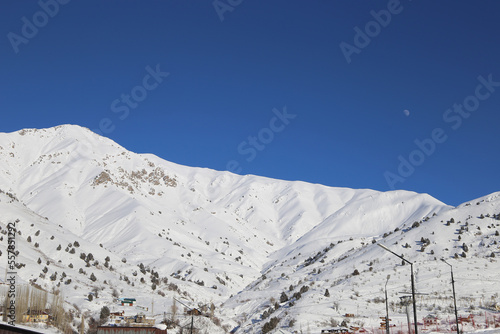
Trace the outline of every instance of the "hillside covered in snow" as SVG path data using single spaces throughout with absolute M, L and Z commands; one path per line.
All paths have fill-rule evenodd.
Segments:
M 116 298 L 135 297 L 140 308 L 157 322 L 167 319 L 184 325 L 191 320 L 181 312 L 172 312 L 175 299 L 210 313 L 210 318 L 197 317 L 197 326 L 209 333 L 222 333 L 235 329 L 237 333 L 262 333 L 274 326 L 284 333 L 317 332 L 341 323 L 361 328 L 378 328 L 381 316 L 385 316 L 384 287 L 387 281 L 392 318 L 399 326 L 406 323 L 406 314 L 399 297 L 410 290 L 409 266 L 377 245 L 381 243 L 414 263 L 420 320 L 430 313 L 439 313 L 443 320 L 453 316 L 449 267 L 439 260 L 444 258 L 453 265 L 460 311 L 464 314 L 476 313 L 499 302 L 498 266 L 500 219 L 500 192 L 452 208 L 429 195 L 403 191 L 381 192 L 363 189 L 335 188 L 301 182 L 284 181 L 249 175 L 243 176 L 206 169 L 181 166 L 148 154 L 132 153 L 110 140 L 78 126 L 65 125 L 47 129 L 28 129 L 0 134 L 0 252 L 0 270 L 7 267 L 7 229 L 9 223 L 16 222 L 16 239 L 18 284 L 35 287 L 64 297 L 64 307 L 69 315 L 68 326 L 77 331 L 83 314 L 88 329 L 91 317 L 98 318 L 101 307 L 106 306 L 113 312 L 123 310 Z M 181 331 L 178 325 L 168 331 L 174 333 Z

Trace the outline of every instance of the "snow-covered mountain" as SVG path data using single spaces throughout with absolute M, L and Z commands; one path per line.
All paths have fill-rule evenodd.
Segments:
M 378 324 L 378 311 L 386 309 L 371 300 L 379 296 L 389 272 L 394 289 L 408 288 L 408 269 L 400 264 L 400 260 L 377 246 L 375 242 L 383 243 L 415 263 L 418 290 L 431 294 L 450 288 L 445 282 L 449 268 L 438 259 L 445 257 L 455 264 L 464 277 L 462 288 L 482 279 L 475 297 L 490 298 L 500 290 L 493 282 L 499 271 L 493 254 L 498 254 L 500 199 L 500 192 L 453 208 L 427 195 L 404 191 L 382 192 L 329 187 L 301 182 L 292 182 L 177 165 L 149 154 L 132 153 L 110 140 L 78 126 L 65 125 L 42 130 L 30 129 L 0 135 L 0 227 L 5 231 L 7 223 L 18 220 L 17 261 L 24 265 L 17 271 L 20 279 L 48 290 L 60 290 L 76 316 L 85 311 L 97 312 L 104 305 L 119 309 L 113 302 L 113 295 L 133 296 L 161 320 L 170 311 L 174 296 L 194 306 L 214 303 L 216 315 L 227 330 L 237 327 L 239 332 L 260 333 L 269 318 L 276 317 L 283 332 L 318 330 L 341 319 L 344 313 L 367 316 L 352 321 L 365 326 Z M 7 264 L 5 241 L 1 246 L 0 269 Z M 91 290 L 98 290 L 100 297 L 88 302 L 87 296 Z M 221 327 L 211 326 L 209 333 L 225 332 Z M 394 304 L 399 301 L 394 291 Z M 331 297 L 324 297 L 327 288 Z

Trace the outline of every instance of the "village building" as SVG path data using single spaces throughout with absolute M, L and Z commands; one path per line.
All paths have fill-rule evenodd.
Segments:
M 439 324 L 439 319 L 436 315 L 432 314 L 430 314 L 423 318 L 424 326 L 430 326 Z
M 119 304 L 120 302 L 122 306 L 135 306 L 136 302 L 136 299 L 134 298 L 119 298 Z
M 126 317 L 125 316 L 125 321 L 128 326 L 140 326 L 138 327 L 145 326 L 153 326 L 155 323 L 155 319 L 151 318 L 147 318 L 144 314 L 145 313 L 140 313 L 134 316 Z
M 349 333 L 349 330 L 345 327 L 333 327 L 335 328 L 328 329 L 324 329 L 320 332 L 323 333 L 331 333 L 340 334 Z
M 154 327 L 128 327 L 106 326 L 102 326 L 97 328 L 97 334 L 167 334 L 167 330 Z
M 125 321 L 125 312 L 123 311 L 120 312 L 111 312 L 109 316 L 109 323 L 112 324 L 119 324 Z
M 149 327 L 155 325 L 155 319 L 151 318 L 147 318 L 145 314 L 141 312 L 137 314 L 133 315 L 123 310 L 116 312 L 110 312 L 108 324 L 109 326 L 130 327 Z
M 47 323 L 51 318 L 49 313 L 48 310 L 28 310 L 22 317 L 22 322 L 40 322 Z

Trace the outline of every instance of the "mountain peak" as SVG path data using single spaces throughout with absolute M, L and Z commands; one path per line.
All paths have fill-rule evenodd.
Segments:
M 40 128 L 42 129 L 34 128 L 25 128 L 11 133 L 17 133 L 22 136 L 27 135 L 51 135 L 55 133 L 65 133 L 80 134 L 86 132 L 92 132 L 88 128 L 73 124 L 64 124 L 46 128 Z
M 333 290 L 350 282 L 362 282 L 351 274 L 356 268 L 365 281 L 372 275 L 377 283 L 384 269 L 372 259 L 382 256 L 371 243 L 378 240 L 411 257 L 430 261 L 430 255 L 424 252 L 426 247 L 443 256 L 451 256 L 457 247 L 453 228 L 442 231 L 445 219 L 480 224 L 485 237 L 481 242 L 489 246 L 495 236 L 492 225 L 499 210 L 499 193 L 486 196 L 469 205 L 453 208 L 428 195 L 405 191 L 382 192 L 366 189 L 336 188 L 302 182 L 290 182 L 249 175 L 245 176 L 205 169 L 180 166 L 151 155 L 131 153 L 112 141 L 78 125 L 62 125 L 46 129 L 26 129 L 0 136 L 0 225 L 19 218 L 19 229 L 22 233 L 20 260 L 29 270 L 20 271 L 21 280 L 34 282 L 50 292 L 57 283 L 50 278 L 64 270 L 71 282 L 59 287 L 82 309 L 99 310 L 80 297 L 96 285 L 103 287 L 102 300 L 112 302 L 111 292 L 106 292 L 106 284 L 119 287 L 129 296 L 137 295 L 143 303 L 155 298 L 155 307 L 169 309 L 174 293 L 181 293 L 191 301 L 232 305 L 222 313 L 230 323 L 241 313 L 254 314 L 256 318 L 244 320 L 248 329 L 261 320 L 259 314 L 268 308 L 270 293 L 277 298 L 284 289 L 291 296 L 290 285 L 307 284 L 311 290 L 299 288 L 302 294 L 323 294 L 326 287 L 340 298 L 341 292 Z M 82 264 L 74 248 L 75 239 L 80 245 L 82 254 L 92 251 L 98 260 Z M 48 276 L 41 260 L 36 262 L 37 256 L 53 262 Z M 146 267 L 159 276 L 152 289 Z M 422 237 L 435 243 L 423 246 L 418 242 Z M 113 270 L 101 266 L 109 256 Z M 477 252 L 483 257 L 492 251 L 484 248 Z M 478 234 L 462 236 L 473 242 Z M 98 283 L 89 282 L 90 269 Z M 29 236 L 39 245 L 24 239 Z M 128 281 L 121 281 L 116 277 L 126 277 Z M 483 219 L 468 218 L 481 216 L 487 217 Z M 61 245 L 68 245 L 64 253 Z M 339 277 L 330 283 L 330 277 Z
M 122 147 L 110 139 L 99 135 L 87 128 L 79 125 L 69 124 L 54 126 L 54 127 L 38 129 L 34 128 L 28 128 L 19 130 L 12 133 L 16 133 L 22 136 L 33 137 L 33 138 L 49 140 L 57 140 L 61 141 L 66 140 L 72 141 L 77 140 L 87 141 L 93 144 L 102 143 L 110 144 L 120 148 Z

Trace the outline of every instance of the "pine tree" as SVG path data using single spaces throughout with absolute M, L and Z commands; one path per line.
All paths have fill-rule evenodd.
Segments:
M 284 293 L 286 292 L 282 292 L 281 296 L 280 297 L 280 303 L 284 303 L 288 301 L 288 298 L 286 294 Z
M 100 313 L 100 317 L 101 321 L 105 321 L 109 316 L 110 315 L 110 311 L 108 307 L 107 306 L 103 306 L 101 309 Z
M 276 317 L 274 317 L 270 319 L 270 321 L 263 325 L 262 332 L 263 334 L 271 332 L 277 326 L 279 322 L 279 319 Z

